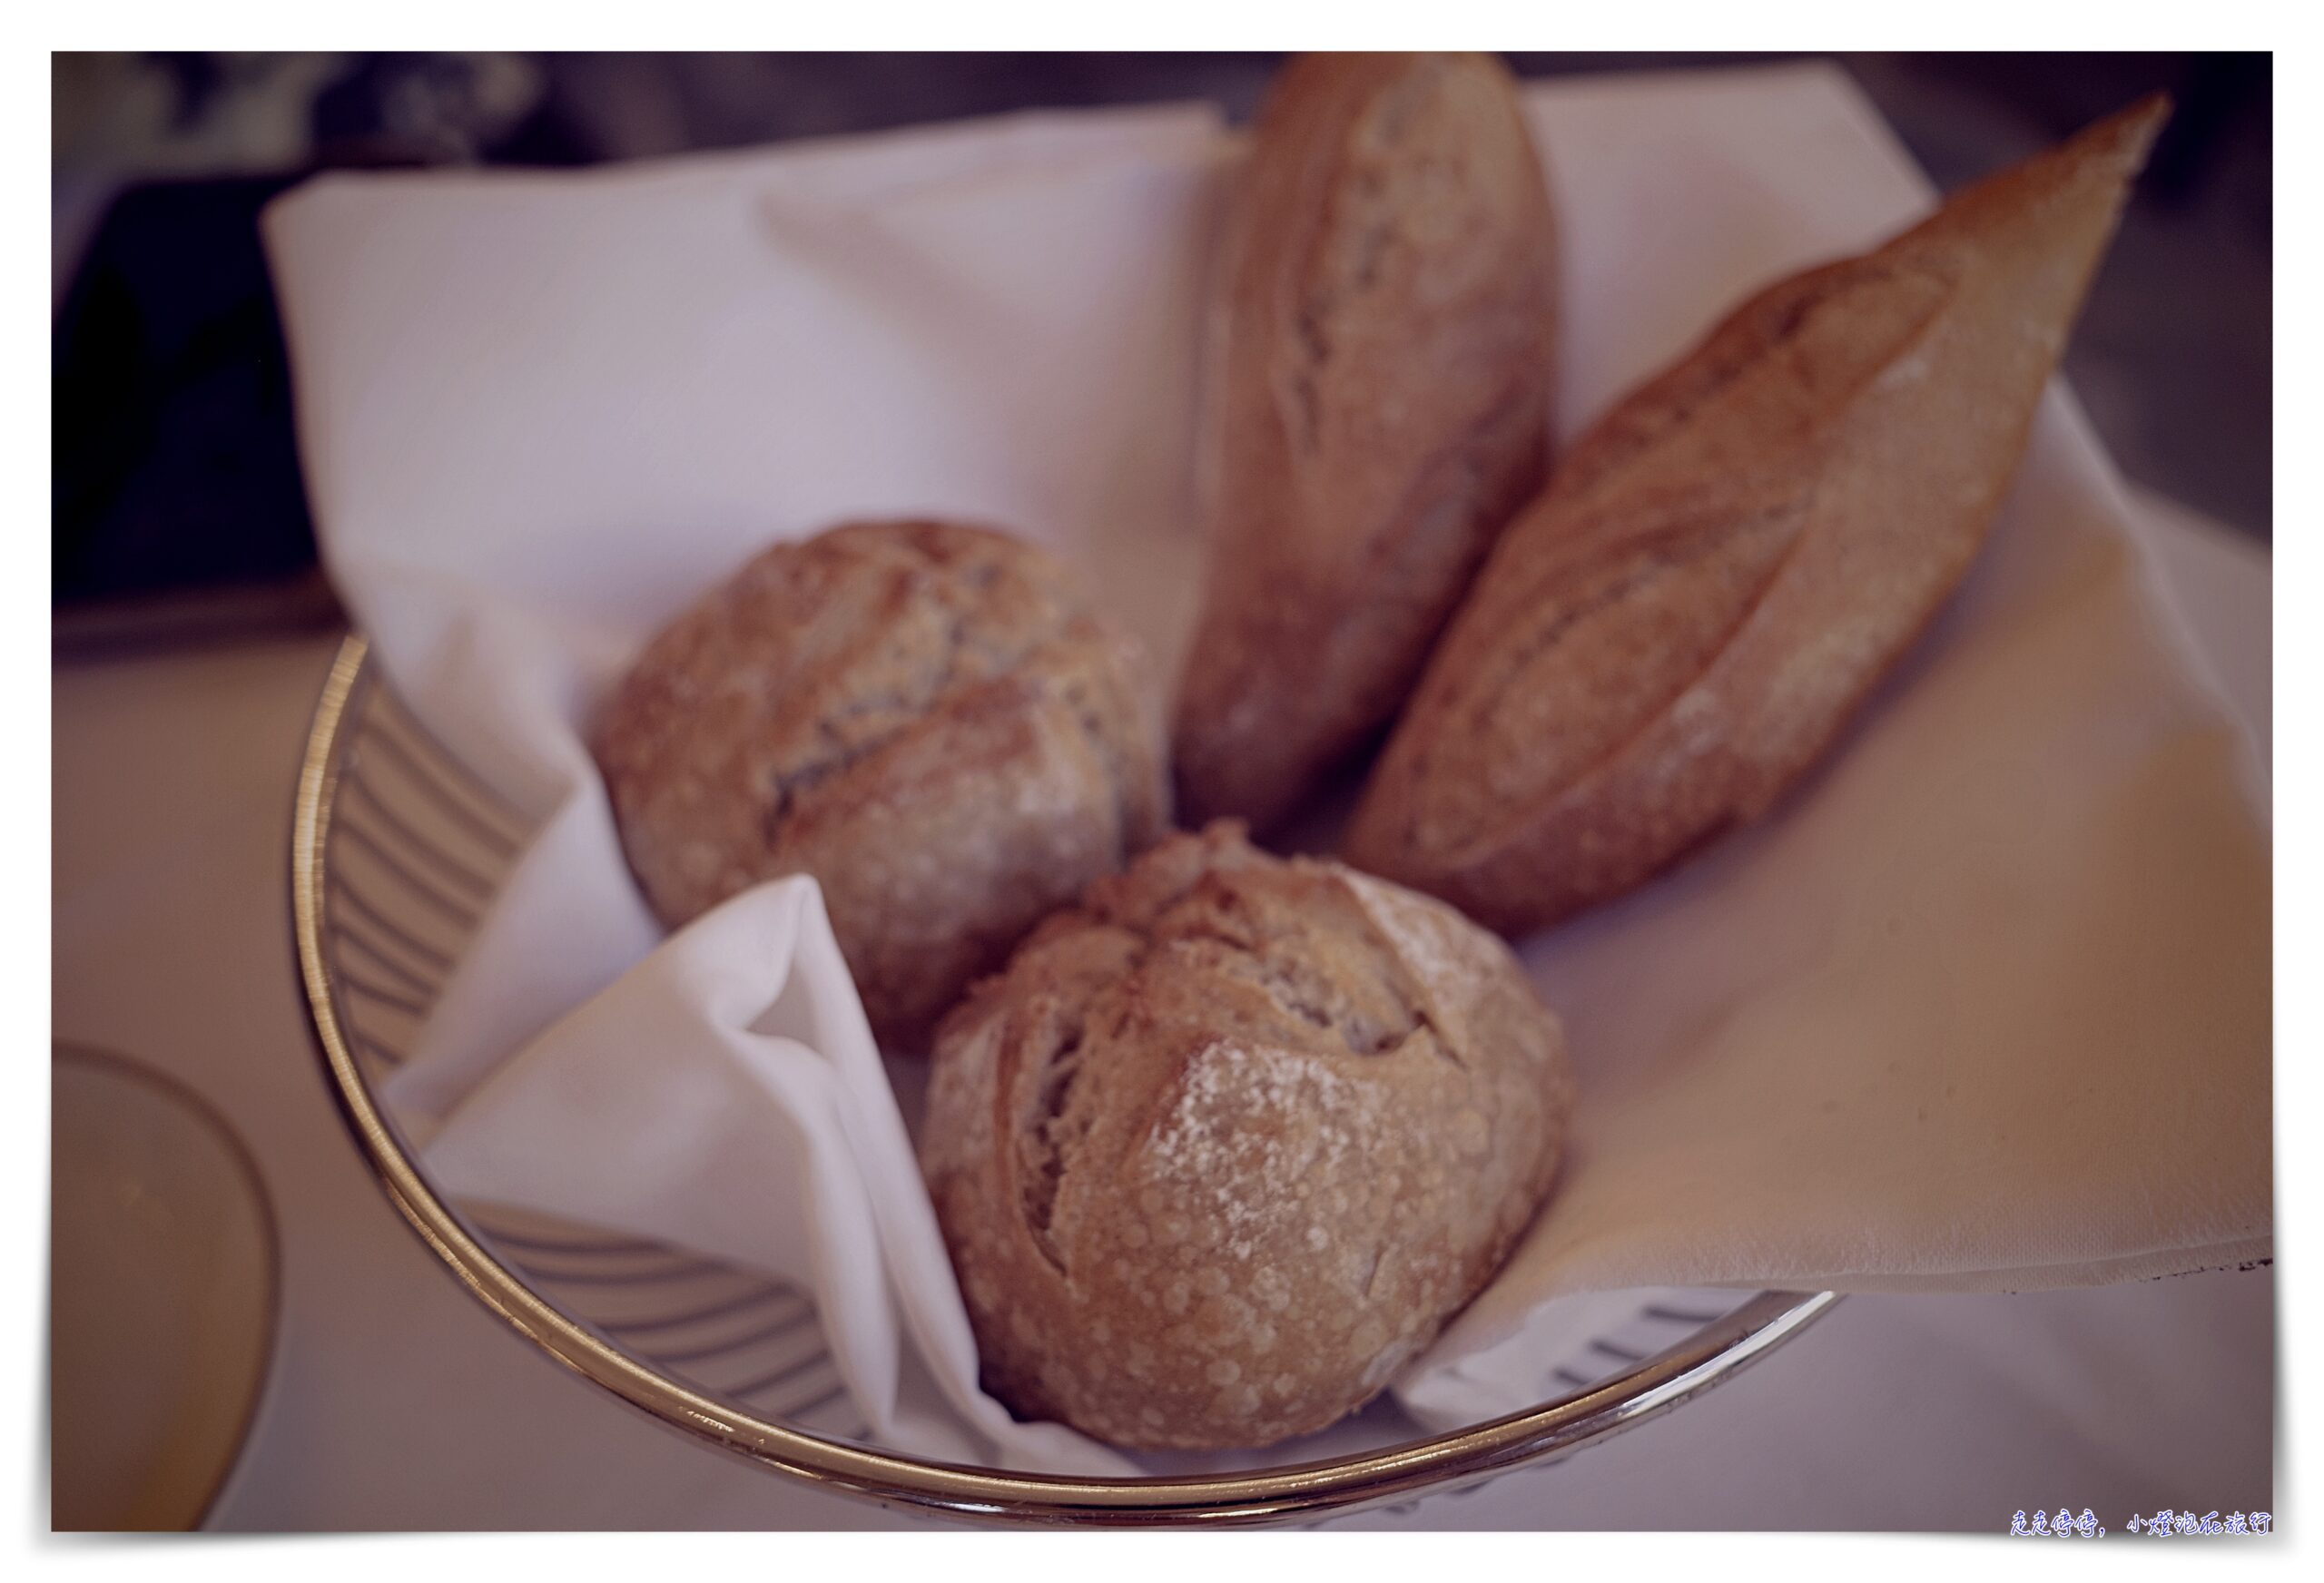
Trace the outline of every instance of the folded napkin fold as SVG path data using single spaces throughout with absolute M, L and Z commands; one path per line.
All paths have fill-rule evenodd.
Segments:
M 1237 144 L 1204 109 L 1005 119 L 1000 122 L 581 174 L 330 176 L 273 208 L 266 225 L 294 361 L 302 454 L 328 566 L 402 697 L 460 758 L 541 822 L 389 1093 L 446 1189 L 645 1234 L 781 1273 L 813 1289 L 842 1376 L 880 1440 L 928 1456 L 1098 1473 L 1132 1464 L 1058 1426 L 1017 1424 L 978 1388 L 973 1342 L 916 1171 L 891 1077 L 873 1050 L 811 880 L 762 886 L 663 940 L 633 887 L 580 730 L 595 700 L 653 629 L 765 542 L 860 516 L 920 511 L 1000 524 L 1059 550 L 1173 675 L 1191 616 L 1199 550 L 1193 449 L 1209 230 Z M 2021 479 L 1970 582 L 1827 766 L 1772 818 L 1627 900 L 1520 947 L 1574 1045 L 1584 1086 L 1570 1167 L 1512 1263 L 1396 1386 L 1423 1422 L 1459 1423 L 1542 1399 L 1599 1292 L 1670 1285 L 1981 1290 L 2093 1283 L 2267 1258 L 2270 1245 L 2269 888 L 2264 782 L 2157 605 L 2117 480 L 2069 398 L 2052 392 Z M 1561 84 L 1527 92 L 1567 239 L 1561 418 L 1570 432 L 1770 277 L 1873 242 L 1925 210 L 1932 194 L 1845 78 L 1819 67 Z

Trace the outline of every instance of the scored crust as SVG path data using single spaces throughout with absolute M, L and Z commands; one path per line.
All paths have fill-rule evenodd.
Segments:
M 1258 1446 L 1325 1426 L 1372 1398 L 1492 1276 L 1535 1212 L 1561 1156 L 1573 1089 L 1561 1031 L 1502 944 L 1445 907 L 1327 861 L 1273 859 L 1222 822 L 1197 835 L 1176 834 L 1029 936 L 1003 974 L 980 984 L 939 1030 L 921 1159 L 978 1334 L 987 1387 L 1025 1416 L 1056 1418 L 1120 1446 L 1194 1449 Z
M 976 974 L 991 969 L 1025 929 L 1152 841 L 1167 821 L 1158 727 L 1137 684 L 1138 651 L 1089 613 L 1061 566 L 1046 554 L 999 532 L 940 521 L 855 523 L 765 550 L 651 641 L 600 712 L 593 739 L 631 867 L 656 915 L 674 928 L 753 883 L 794 873 L 813 874 L 874 1029 L 888 1045 L 911 1045 Z
M 1542 927 L 1638 884 L 1729 826 L 1762 816 L 1813 765 L 1964 576 L 1984 539 L 2024 450 L 2037 404 L 2165 105 L 2155 100 L 2101 123 L 2062 146 L 1959 193 L 1935 215 L 1872 252 L 1785 279 L 1746 301 L 1687 357 L 1625 398 L 1572 447 L 1548 487 L 1504 535 L 1441 643 L 1373 772 L 1344 841 L 1351 860 L 1445 899 L 1505 933 Z
M 1368 54 L 1304 56 L 1286 68 L 1264 110 L 1228 216 L 1216 315 L 1218 397 L 1207 412 L 1218 479 L 1202 612 L 1178 696 L 1172 742 L 1179 805 L 1187 821 L 1236 815 L 1265 830 L 1393 713 L 1494 536 L 1539 485 L 1546 460 L 1555 363 L 1555 227 L 1548 192 L 1507 69 L 1490 56 Z

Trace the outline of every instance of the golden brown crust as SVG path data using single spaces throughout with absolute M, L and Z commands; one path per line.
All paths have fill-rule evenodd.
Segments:
M 1393 713 L 1495 535 L 1540 482 L 1546 457 L 1553 369 L 1555 239 L 1548 192 L 1505 68 L 1488 57 L 1463 55 L 1305 56 L 1286 68 L 1262 116 L 1228 221 L 1222 282 L 1223 364 L 1210 416 L 1219 479 L 1204 606 L 1179 693 L 1173 739 L 1180 805 L 1189 821 L 1231 813 L 1269 826 Z
M 939 1029 L 922 1162 L 974 1322 L 988 1388 L 1027 1417 L 1055 1418 L 1121 1446 L 1193 1449 L 1258 1446 L 1326 1425 L 1369 1400 L 1491 1277 L 1535 1212 L 1560 1159 L 1573 1090 L 1561 1031 L 1502 943 L 1442 905 L 1329 862 L 1271 858 L 1226 823 L 1168 839 L 1029 936 L 1002 975 L 980 984 Z
M 997 532 L 937 521 L 854 523 L 764 551 L 651 641 L 600 712 L 593 741 L 631 866 L 657 916 L 674 928 L 754 882 L 798 872 L 817 877 L 835 933 L 882 1043 L 910 1048 L 975 975 L 992 969 L 1027 928 L 1156 838 L 1167 822 L 1158 733 L 1139 693 L 1135 645 L 1092 617 L 1060 565 L 1041 551 Z
M 2155 100 L 2090 129 L 2063 146 L 1960 193 L 1932 218 L 1872 253 L 1786 280 L 1748 300 L 1682 361 L 1624 399 L 1571 449 L 1553 483 L 1507 533 L 1449 628 L 1368 784 L 1345 846 L 1353 861 L 1445 898 L 1508 933 L 1541 926 L 1639 883 L 1727 826 L 1759 816 L 1811 765 L 1953 589 L 1976 554 L 2022 455 L 2037 401 L 2165 107 Z

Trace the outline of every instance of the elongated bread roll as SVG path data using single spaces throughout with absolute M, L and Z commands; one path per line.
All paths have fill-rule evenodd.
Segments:
M 1872 253 L 1787 279 L 1747 302 L 1683 360 L 1621 401 L 1571 449 L 1553 483 L 1509 531 L 1452 622 L 1369 783 L 1346 841 L 1351 861 L 1443 897 L 1507 932 L 1539 927 L 1637 884 L 1725 828 L 1760 815 L 1810 766 L 1955 587 L 1978 551 L 2021 457 L 2039 398 L 2167 105 L 2159 96 L 2091 128 L 2060 147 L 1960 192 L 1936 214 Z
M 1221 290 L 1221 360 L 1209 416 L 1218 477 L 1203 612 L 1178 696 L 1173 749 L 1184 819 L 1237 815 L 1264 829 L 1393 713 L 1493 538 L 1541 483 L 1548 440 L 1554 319 L 1554 235 L 1548 193 L 1505 68 L 1487 56 L 1360 55 L 1304 57 L 1287 67 L 1262 116 L 1228 221 Z

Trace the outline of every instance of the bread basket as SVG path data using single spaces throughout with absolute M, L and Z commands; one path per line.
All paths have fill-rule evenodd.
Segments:
M 357 634 L 340 649 L 316 710 L 297 787 L 291 851 L 292 903 L 299 962 L 324 1067 L 346 1123 L 393 1204 L 476 1299 L 574 1372 L 673 1428 L 792 1478 L 916 1514 L 992 1522 L 1059 1526 L 1228 1525 L 1305 1522 L 1476 1484 L 1618 1433 L 1690 1400 L 1793 1336 L 1837 1301 L 1834 1293 L 1762 1293 L 1718 1316 L 1655 1310 L 1658 1349 L 1604 1343 L 1619 1371 L 1601 1380 L 1573 1379 L 1571 1394 L 1492 1421 L 1337 1459 L 1253 1471 L 1117 1480 L 1067 1479 L 934 1463 L 872 1448 L 822 1346 L 808 1293 L 673 1248 L 446 1199 L 374 1091 L 404 1054 L 528 833 L 525 820 L 456 762 L 396 701 Z

